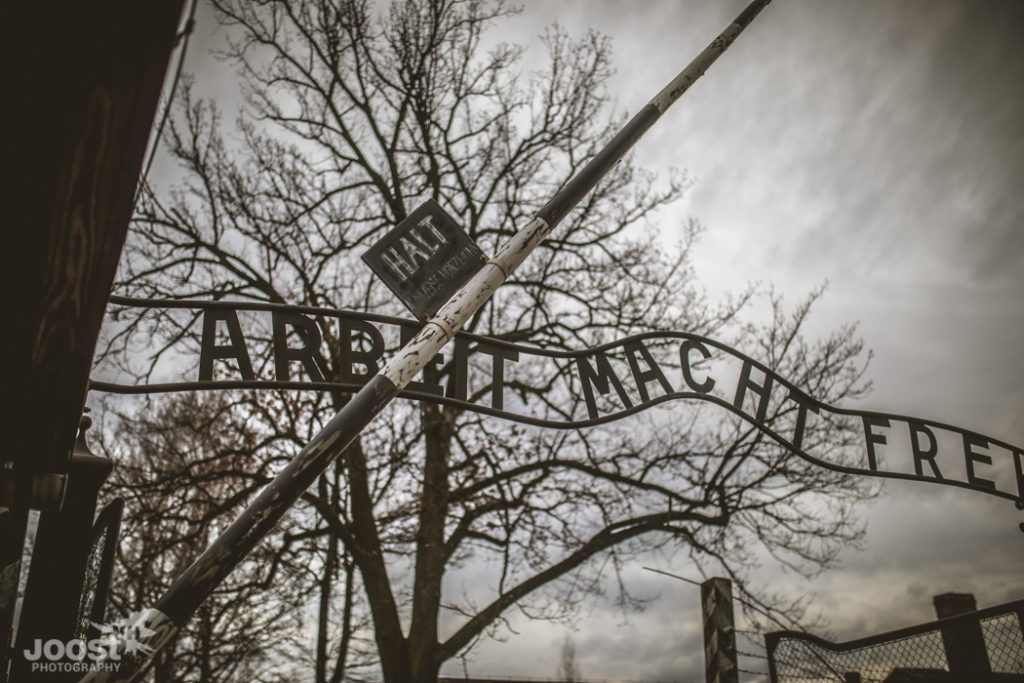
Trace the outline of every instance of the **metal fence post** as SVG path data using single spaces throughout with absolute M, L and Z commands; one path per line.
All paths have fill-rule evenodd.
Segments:
M 776 653 L 781 636 L 778 632 L 765 633 L 765 647 L 768 666 L 769 683 L 779 683 L 776 661 Z
M 45 510 L 41 515 L 30 567 L 15 650 L 11 659 L 11 680 L 56 681 L 76 680 L 79 673 L 61 671 L 44 673 L 33 672 L 23 653 L 37 639 L 44 642 L 53 639 L 68 642 L 76 636 L 86 564 L 93 536 L 93 524 L 99 490 L 111 471 L 113 464 L 109 459 L 92 454 L 85 442 L 85 432 L 91 424 L 91 418 L 84 415 L 75 447 L 69 462 L 67 486 L 61 510 Z
M 977 619 L 961 618 L 941 626 L 941 635 L 950 673 L 958 680 L 971 680 L 975 677 L 992 673 L 980 624 Z M 937 617 L 943 619 L 977 611 L 975 599 L 971 593 L 947 593 L 934 596 L 933 601 Z
M 714 577 L 701 584 L 705 665 L 705 683 L 738 683 L 738 669 L 731 585 L 729 579 Z

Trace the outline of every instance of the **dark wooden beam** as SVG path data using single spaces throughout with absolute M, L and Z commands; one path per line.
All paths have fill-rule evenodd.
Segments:
M 6 322 L 4 340 L 6 366 L 2 462 L 6 462 L 14 497 L 0 527 L 0 571 L 7 575 L 20 552 L 32 476 L 66 472 L 86 396 L 89 373 L 104 312 L 127 231 L 141 166 L 182 11 L 183 0 L 111 0 L 92 2 L 12 2 L 5 13 L 4 30 L 10 68 L 5 90 L 7 128 L 4 249 Z M 8 596 L 0 595 L 0 661 L 5 653 L 10 628 Z
M 7 24 L 7 44 L 19 58 L 7 105 L 18 124 L 8 129 L 14 145 L 7 163 L 17 191 L 10 194 L 9 215 L 17 218 L 8 228 L 22 239 L 3 251 L 10 272 L 22 272 L 7 296 L 19 314 L 7 334 L 14 353 L 8 356 L 11 373 L 8 395 L 14 399 L 7 416 L 13 429 L 4 434 L 10 447 L 0 457 L 15 459 L 41 471 L 63 471 L 75 440 L 96 341 L 130 219 L 135 191 L 184 0 L 122 1 L 11 4 Z

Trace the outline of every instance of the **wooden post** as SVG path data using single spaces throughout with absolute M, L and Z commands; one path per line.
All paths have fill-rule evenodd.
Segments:
M 27 506 L 19 505 L 0 512 L 0 682 L 8 681 L 7 668 L 13 636 L 13 624 L 21 567 L 23 547 L 29 512 Z
M 31 650 L 35 640 L 44 641 L 56 639 L 66 643 L 75 638 L 88 638 L 87 632 L 79 630 L 81 616 L 79 612 L 87 562 L 93 538 L 93 526 L 99 490 L 113 468 L 112 460 L 92 454 L 86 445 L 85 432 L 92 423 L 87 415 L 83 420 L 77 443 L 69 464 L 68 484 L 61 510 L 44 510 L 40 516 L 14 652 L 11 658 L 11 681 L 29 680 L 43 682 L 74 681 L 81 675 L 75 672 L 34 672 L 22 652 Z
M 950 674 L 957 680 L 975 680 L 992 673 L 980 624 L 977 619 L 963 618 L 954 620 L 947 624 L 942 625 L 941 634 Z M 943 619 L 972 613 L 978 610 L 973 594 L 963 593 L 947 593 L 934 596 L 933 601 L 937 617 Z
M 738 683 L 738 669 L 734 617 L 732 601 L 731 582 L 726 578 L 714 577 L 701 584 L 705 665 L 705 683 Z
M 67 3 L 14 2 L 7 8 L 4 32 L 8 50 L 19 58 L 9 77 L 7 166 L 15 171 L 5 179 L 7 213 L 3 272 L 10 273 L 5 315 L 5 392 L 10 398 L 5 409 L 4 448 L 0 457 L 13 488 L 0 529 L 0 680 L 4 680 L 11 632 L 9 578 L 16 576 L 24 538 L 24 517 L 41 481 L 50 492 L 44 505 L 58 508 L 62 485 L 84 404 L 97 337 L 131 215 L 133 201 L 161 89 L 182 12 L 183 0 L 111 0 Z
M 97 3 L 67 3 L 58 9 L 43 3 L 13 3 L 7 33 L 24 68 L 14 76 L 17 101 L 11 107 L 19 121 L 9 164 L 18 171 L 11 180 L 22 185 L 9 194 L 17 218 L 10 218 L 23 242 L 4 250 L 11 271 L 26 273 L 10 303 L 21 310 L 5 336 L 12 337 L 18 355 L 7 359 L 12 381 L 7 392 L 14 397 L 7 416 L 13 426 L 3 458 L 12 457 L 36 471 L 63 472 L 76 437 L 97 337 L 130 219 L 140 171 L 184 0 L 145 2 L 122 0 Z

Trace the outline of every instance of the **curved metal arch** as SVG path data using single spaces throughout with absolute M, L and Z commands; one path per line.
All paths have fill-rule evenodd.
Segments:
M 676 400 L 696 400 L 705 401 L 730 411 L 809 463 L 837 472 L 900 480 L 925 481 L 977 491 L 1024 504 L 1024 499 L 1011 493 L 952 479 L 939 479 L 906 473 L 839 465 L 809 454 L 768 426 L 724 399 L 710 394 L 691 391 L 674 391 L 598 417 L 578 420 L 557 420 L 538 418 L 442 395 L 407 389 L 399 393 L 400 397 L 462 408 L 470 411 L 537 427 L 559 429 L 582 429 L 617 421 L 658 405 Z M 994 445 L 1018 454 L 1023 450 L 1004 441 L 938 421 L 891 413 L 850 409 L 830 405 L 811 396 L 764 364 L 727 344 L 699 334 L 675 331 L 654 331 L 636 334 L 586 349 L 564 350 L 511 342 L 472 333 L 458 332 L 458 337 L 531 355 L 568 360 L 590 356 L 652 339 L 692 341 L 714 348 L 757 369 L 785 388 L 807 396 L 813 408 L 838 415 L 875 418 L 915 423 L 959 434 L 978 437 Z M 422 326 L 421 322 L 405 318 L 351 310 L 260 302 L 143 299 L 112 295 L 110 302 L 116 305 L 137 308 L 196 309 L 206 310 L 219 309 L 271 312 L 276 311 L 374 322 L 398 326 Z M 261 389 L 333 391 L 355 394 L 363 383 L 254 380 L 218 380 L 162 383 L 143 385 L 126 385 L 92 380 L 90 387 L 98 391 L 122 394 L 143 394 L 206 390 Z

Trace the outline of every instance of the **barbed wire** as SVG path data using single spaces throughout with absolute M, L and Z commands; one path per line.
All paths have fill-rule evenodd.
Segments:
M 769 676 L 768 672 L 764 671 L 757 671 L 745 669 L 741 667 L 737 667 L 737 671 L 747 674 Z

